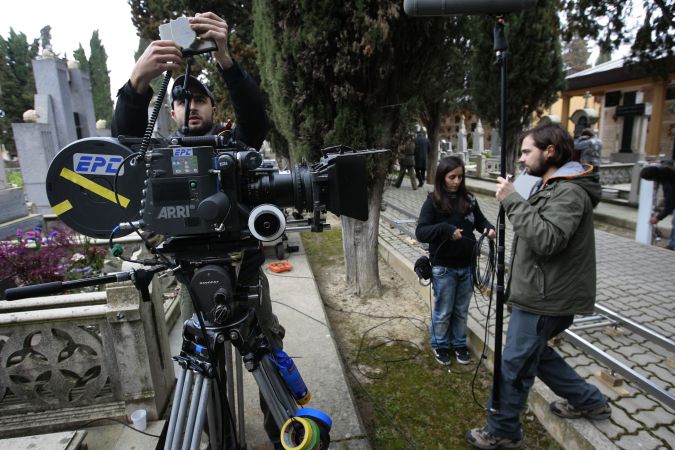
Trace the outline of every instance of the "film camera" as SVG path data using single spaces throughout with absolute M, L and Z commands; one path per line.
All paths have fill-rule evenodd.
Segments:
M 137 148 L 141 140 L 137 138 L 89 138 L 77 141 L 64 148 L 53 160 L 48 171 L 46 187 L 49 200 L 56 215 L 73 229 L 87 236 L 99 238 L 119 237 L 131 232 L 134 227 L 168 236 L 189 236 L 215 234 L 221 239 L 235 241 L 251 237 L 263 241 L 275 240 L 285 231 L 287 223 L 283 208 L 314 212 L 313 218 L 297 221 L 313 231 L 321 231 L 320 213 L 327 211 L 361 220 L 367 220 L 365 152 L 358 152 L 342 146 L 325 149 L 319 162 L 311 165 L 304 163 L 296 165 L 292 171 L 281 171 L 272 163 L 263 161 L 261 154 L 227 134 L 220 136 L 185 136 L 163 141 L 153 141 L 141 160 Z

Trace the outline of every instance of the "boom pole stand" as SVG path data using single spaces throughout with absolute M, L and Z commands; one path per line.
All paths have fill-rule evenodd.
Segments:
M 489 407 L 491 412 L 496 413 L 500 411 L 500 391 L 503 321 L 503 312 L 505 300 L 505 289 L 504 280 L 505 264 L 504 260 L 505 248 L 505 209 L 500 205 L 498 217 L 499 228 L 497 238 L 498 242 L 497 257 L 497 289 L 495 319 L 495 340 L 494 349 L 492 399 Z M 501 142 L 500 173 L 502 178 L 506 178 L 506 117 L 507 81 L 507 65 L 508 61 L 507 42 L 504 31 L 505 23 L 505 17 L 501 15 L 496 18 L 493 34 L 494 42 L 493 47 L 496 53 L 496 61 L 500 69 L 501 80 L 500 87 L 500 138 Z

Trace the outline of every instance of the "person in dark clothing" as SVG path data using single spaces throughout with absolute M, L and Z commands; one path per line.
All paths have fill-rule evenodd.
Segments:
M 262 97 L 256 83 L 245 70 L 240 67 L 230 54 L 227 41 L 228 27 L 224 19 L 211 12 L 197 14 L 188 20 L 192 28 L 204 39 L 213 39 L 218 48 L 212 54 L 223 81 L 227 86 L 236 116 L 236 123 L 232 129 L 233 137 L 259 150 L 270 127 Z M 122 135 L 140 137 L 144 135 L 148 120 L 148 107 L 153 94 L 150 82 L 165 71 L 175 69 L 182 56 L 180 48 L 174 41 L 160 40 L 151 43 L 136 63 L 128 82 L 119 90 L 111 130 L 114 137 Z M 214 97 L 210 90 L 195 77 L 189 76 L 188 87 L 192 94 L 188 123 L 189 135 L 212 135 L 222 132 L 224 128 L 214 123 L 216 110 Z M 260 304 L 256 306 L 256 315 L 263 333 L 273 348 L 282 348 L 285 331 L 272 311 L 268 280 L 263 271 L 250 271 L 248 278 L 236 280 L 242 286 L 260 286 L 261 297 Z M 185 116 L 185 102 L 179 95 L 177 87 L 182 85 L 184 77 L 180 76 L 175 80 L 171 95 L 172 117 L 179 128 L 171 136 L 183 136 L 182 128 Z M 264 427 L 275 448 L 281 448 L 279 431 L 261 395 L 260 402 L 264 417 Z M 184 322 L 195 317 L 192 303 L 185 289 L 181 289 L 181 317 Z
M 660 185 L 663 191 L 664 205 L 659 211 L 655 211 L 650 218 L 650 224 L 655 225 L 672 213 L 672 227 L 670 239 L 666 248 L 670 250 L 675 250 L 675 213 L 674 215 L 675 203 L 673 197 L 675 182 L 675 168 L 672 161 L 668 161 L 657 165 L 650 165 L 643 168 L 640 173 L 640 177 L 650 181 L 654 181 Z
M 511 310 L 506 339 L 503 349 L 499 382 L 499 404 L 495 406 L 491 395 L 486 426 L 466 432 L 467 441 L 479 449 L 518 448 L 524 443 L 520 416 L 525 407 L 529 391 L 537 377 L 562 399 L 554 400 L 549 406 L 552 413 L 562 418 L 602 420 L 612 416 L 608 400 L 599 389 L 585 380 L 547 343 L 571 325 L 575 314 L 593 314 L 596 294 L 596 262 L 593 217 L 593 208 L 599 203 L 601 190 L 590 165 L 572 161 L 574 143 L 566 129 L 558 124 L 550 123 L 527 130 L 521 137 L 521 156 L 519 161 L 528 174 L 541 179 L 527 199 L 520 195 L 509 180 L 499 177 L 495 193 L 513 227 L 511 269 L 505 295 Z
M 441 159 L 435 177 L 434 190 L 426 199 L 421 209 L 416 230 L 416 237 L 420 242 L 429 243 L 430 260 L 432 265 L 432 283 L 435 299 L 430 334 L 430 344 L 435 357 L 440 364 L 447 365 L 451 364 L 451 350 L 460 364 L 468 364 L 471 358 L 467 346 L 467 324 L 468 310 L 473 289 L 471 265 L 471 259 L 476 241 L 474 234 L 474 229 L 484 233 L 492 240 L 497 236 L 494 228 L 481 212 L 476 199 L 466 188 L 464 163 L 460 158 L 452 156 Z
M 417 190 L 417 185 L 414 170 L 414 163 L 415 145 L 412 139 L 412 135 L 407 135 L 406 141 L 403 146 L 399 160 L 399 174 L 394 186 L 399 189 L 406 174 L 409 174 L 411 185 L 413 190 Z
M 211 53 L 217 63 L 216 66 L 228 90 L 236 116 L 236 124 L 233 129 L 234 137 L 254 148 L 259 149 L 270 127 L 263 100 L 255 80 L 231 57 L 227 43 L 228 29 L 227 24 L 224 20 L 213 13 L 209 12 L 190 18 L 191 26 L 204 38 L 214 40 L 219 49 Z M 173 62 L 181 60 L 181 49 L 174 41 L 158 40 L 152 42 L 138 60 L 132 71 L 129 81 L 118 91 L 116 104 L 111 129 L 112 135 L 143 136 L 148 119 L 148 107 L 153 94 L 150 82 L 167 70 L 174 70 L 178 66 Z M 210 99 L 210 105 L 207 110 L 199 111 L 198 101 L 191 101 L 191 109 L 195 114 L 189 118 L 190 133 L 198 135 L 218 134 L 223 128 L 214 124 L 215 107 L 212 92 L 194 77 L 190 77 L 189 88 L 195 88 Z M 184 118 L 184 110 L 180 110 L 172 96 L 172 117 L 178 126 L 178 130 L 172 135 L 181 135 L 180 129 Z M 180 76 L 174 83 L 173 94 L 182 79 Z M 210 122 L 211 126 L 209 130 L 204 129 Z
M 425 184 L 427 164 L 428 155 L 431 153 L 431 145 L 422 128 L 417 133 L 415 140 L 415 170 L 417 178 L 419 182 L 419 187 L 421 187 Z
M 595 134 L 592 129 L 587 128 L 582 131 L 580 136 L 574 141 L 575 149 L 575 156 L 574 160 L 584 164 L 590 164 L 593 168 L 593 174 L 596 180 L 599 181 L 600 177 L 599 173 L 602 150 L 602 142 Z

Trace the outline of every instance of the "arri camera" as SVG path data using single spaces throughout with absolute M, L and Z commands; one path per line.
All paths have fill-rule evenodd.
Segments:
M 368 214 L 367 207 L 365 154 L 342 146 L 325 149 L 321 160 L 314 164 L 301 163 L 289 171 L 280 171 L 273 162 L 263 160 L 259 152 L 234 139 L 227 133 L 219 136 L 189 136 L 173 138 L 167 141 L 153 141 L 145 153 L 136 151 L 142 140 L 135 138 L 90 138 L 77 141 L 63 149 L 51 163 L 47 178 L 47 194 L 54 211 L 68 226 L 85 235 L 98 238 L 119 237 L 137 228 L 168 236 L 180 236 L 214 234 L 225 240 L 235 241 L 251 237 L 263 241 L 275 240 L 285 231 L 287 224 L 283 208 L 313 212 L 313 218 L 293 221 L 294 226 L 314 231 L 321 231 L 320 213 L 327 211 L 366 221 Z

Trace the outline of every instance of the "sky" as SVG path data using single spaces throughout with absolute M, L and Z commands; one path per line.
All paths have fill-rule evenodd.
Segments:
M 131 10 L 126 0 L 14 0 L 3 2 L 3 11 L 0 15 L 0 35 L 7 38 L 11 26 L 15 32 L 24 32 L 29 42 L 40 37 L 40 29 L 47 25 L 51 26 L 52 50 L 60 56 L 66 55 L 72 60 L 73 51 L 77 49 L 81 43 L 88 58 L 90 54 L 89 43 L 93 31 L 99 30 L 99 36 L 108 56 L 107 64 L 111 81 L 111 97 L 114 101 L 118 89 L 128 80 L 134 65 L 134 55 L 138 46 L 138 38 L 131 20 Z M 592 66 L 598 55 L 598 48 L 593 48 L 589 62 Z M 628 54 L 628 48 L 624 47 L 613 54 L 614 58 Z M 634 11 L 638 17 L 644 11 Z
M 111 82 L 111 98 L 115 99 L 117 91 L 129 78 L 134 64 L 134 55 L 138 47 L 138 38 L 131 20 L 131 9 L 126 0 L 11 0 L 3 3 L 3 11 L 0 15 L 0 35 L 7 38 L 12 27 L 16 33 L 23 32 L 26 36 L 29 43 L 40 36 L 40 30 L 47 25 L 51 25 L 52 49 L 56 54 L 73 59 L 73 53 L 81 43 L 86 55 L 90 56 L 89 42 L 94 31 L 99 29 L 99 37 L 108 57 L 107 64 Z

